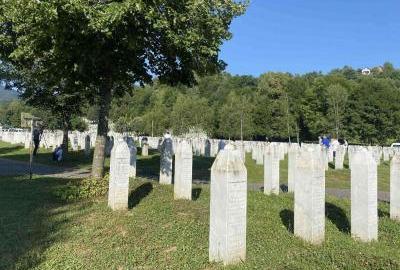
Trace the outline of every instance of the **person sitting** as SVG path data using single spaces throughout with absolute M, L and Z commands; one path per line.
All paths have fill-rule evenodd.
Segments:
M 56 161 L 61 162 L 63 157 L 63 145 L 59 145 L 61 146 L 57 146 L 53 152 L 53 161 Z

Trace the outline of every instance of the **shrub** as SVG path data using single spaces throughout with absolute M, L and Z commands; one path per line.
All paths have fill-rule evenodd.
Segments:
M 71 200 L 86 199 L 98 197 L 107 194 L 109 181 L 109 176 L 108 174 L 101 180 L 93 178 L 86 178 L 79 182 L 69 182 L 64 186 L 58 188 L 55 192 L 56 196 L 64 200 Z

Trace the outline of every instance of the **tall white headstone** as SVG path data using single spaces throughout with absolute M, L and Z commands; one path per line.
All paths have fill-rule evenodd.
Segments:
M 183 141 L 179 143 L 175 153 L 175 160 L 174 183 L 174 199 L 184 199 L 191 200 L 192 196 L 192 172 L 193 160 L 192 147 L 187 141 Z
M 166 137 L 163 141 L 160 147 L 161 154 L 160 157 L 160 178 L 159 180 L 160 184 L 172 184 L 172 180 L 173 158 L 173 142 L 171 138 L 170 137 Z
M 148 156 L 149 152 L 149 144 L 146 142 L 144 142 L 142 146 L 142 156 L 146 156 L 144 157 Z
M 256 164 L 259 165 L 263 165 L 264 155 L 264 145 L 260 143 L 261 144 L 257 144 L 256 149 Z
M 220 151 L 211 169 L 211 177 L 210 220 L 209 249 L 209 260 L 218 262 L 222 261 L 225 265 L 230 264 L 234 264 L 244 260 L 246 256 L 246 237 L 247 193 L 247 171 L 239 154 L 230 143 L 224 150 Z
M 295 190 L 294 197 L 295 201 L 294 212 L 294 234 L 304 240 L 314 244 L 319 244 L 324 241 L 325 229 L 325 165 L 323 157 L 324 153 L 319 150 L 314 150 L 308 149 L 306 150 L 301 150 L 298 156 L 296 163 L 298 175 L 295 182 Z
M 299 149 L 299 148 L 298 144 L 293 144 L 289 147 L 288 154 L 288 192 L 294 192 L 295 188 L 296 170 L 296 160 Z
M 111 153 L 110 168 L 109 192 L 108 197 L 108 206 L 115 210 L 124 210 L 128 208 L 129 184 L 129 173 L 130 151 L 128 146 L 124 140 L 119 139 L 116 144 L 113 148 Z
M 377 165 L 372 155 L 369 151 L 363 149 L 354 153 L 352 158 L 351 177 L 351 233 L 352 237 L 366 242 L 378 239 L 378 235 L 377 189 Z
M 270 145 L 265 148 L 264 155 L 264 193 L 268 195 L 274 194 L 278 195 L 280 187 L 279 186 L 279 175 L 280 153 L 280 149 L 273 145 Z
M 346 151 L 346 148 L 343 146 L 339 145 L 336 150 L 335 153 L 335 169 L 343 169 L 344 159 Z
M 397 155 L 394 155 L 391 161 L 390 168 L 390 218 L 394 220 L 400 221 L 400 154 L 395 154 Z
M 130 151 L 129 176 L 130 177 L 135 178 L 136 176 L 136 167 L 137 153 L 137 149 L 135 144 L 132 138 L 130 137 L 129 136 L 126 140 Z
M 84 151 L 86 156 L 89 156 L 91 152 L 91 148 L 90 137 L 91 136 L 87 135 L 85 137 L 85 148 L 84 148 L 85 150 Z

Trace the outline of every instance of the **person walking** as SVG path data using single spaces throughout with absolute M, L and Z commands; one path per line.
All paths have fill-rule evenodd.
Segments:
M 38 127 L 36 127 L 33 131 L 33 140 L 34 146 L 33 155 L 36 156 L 39 147 L 43 132 L 43 129 Z

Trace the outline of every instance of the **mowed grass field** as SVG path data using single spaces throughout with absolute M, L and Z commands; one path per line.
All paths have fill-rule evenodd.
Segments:
M 160 186 L 156 181 L 132 180 L 129 198 L 129 210 L 124 212 L 112 212 L 107 206 L 107 197 L 71 202 L 62 201 L 54 195 L 54 190 L 66 184 L 66 180 L 51 178 L 36 178 L 30 181 L 23 177 L 0 177 L 0 269 L 258 269 L 400 269 L 400 224 L 388 218 L 388 203 L 379 203 L 379 241 L 366 244 L 352 239 L 350 235 L 350 201 L 326 197 L 326 233 L 325 242 L 319 246 L 309 245 L 293 235 L 293 196 L 289 194 L 282 194 L 278 196 L 266 196 L 262 192 L 248 191 L 247 238 L 247 256 L 246 261 L 234 266 L 224 268 L 221 263 L 208 263 L 209 203 L 209 185 L 195 185 L 193 189 L 194 201 L 173 201 L 173 186 Z
M 42 164 L 54 166 L 62 166 L 76 168 L 90 168 L 91 162 L 91 157 L 86 157 L 82 151 L 70 151 L 61 165 L 51 160 L 51 150 L 40 149 L 38 156 L 35 158 L 35 162 Z M 137 172 L 138 176 L 146 178 L 158 178 L 160 162 L 159 155 L 157 151 L 151 149 L 149 157 L 142 157 L 140 154 L 142 149 L 138 148 Z M 348 162 L 346 157 L 343 170 L 335 170 L 333 164 L 330 164 L 330 168 L 326 173 L 326 188 L 333 188 L 350 189 L 350 171 L 348 167 Z M 4 142 L 0 142 L 0 158 L 6 158 L 23 161 L 29 161 L 29 153 L 28 149 L 24 149 L 22 145 L 12 145 Z M 206 181 L 210 181 L 210 170 L 215 158 L 198 157 L 194 157 L 193 168 L 193 179 Z M 248 183 L 263 183 L 263 165 L 256 165 L 255 161 L 251 159 L 251 154 L 247 154 L 245 163 L 248 171 Z M 389 162 L 382 162 L 378 169 L 378 187 L 379 191 L 389 191 L 390 183 L 390 169 Z M 288 170 L 288 161 L 287 156 L 280 163 L 280 184 L 287 184 Z M 109 165 L 109 158 L 105 162 L 107 169 Z

